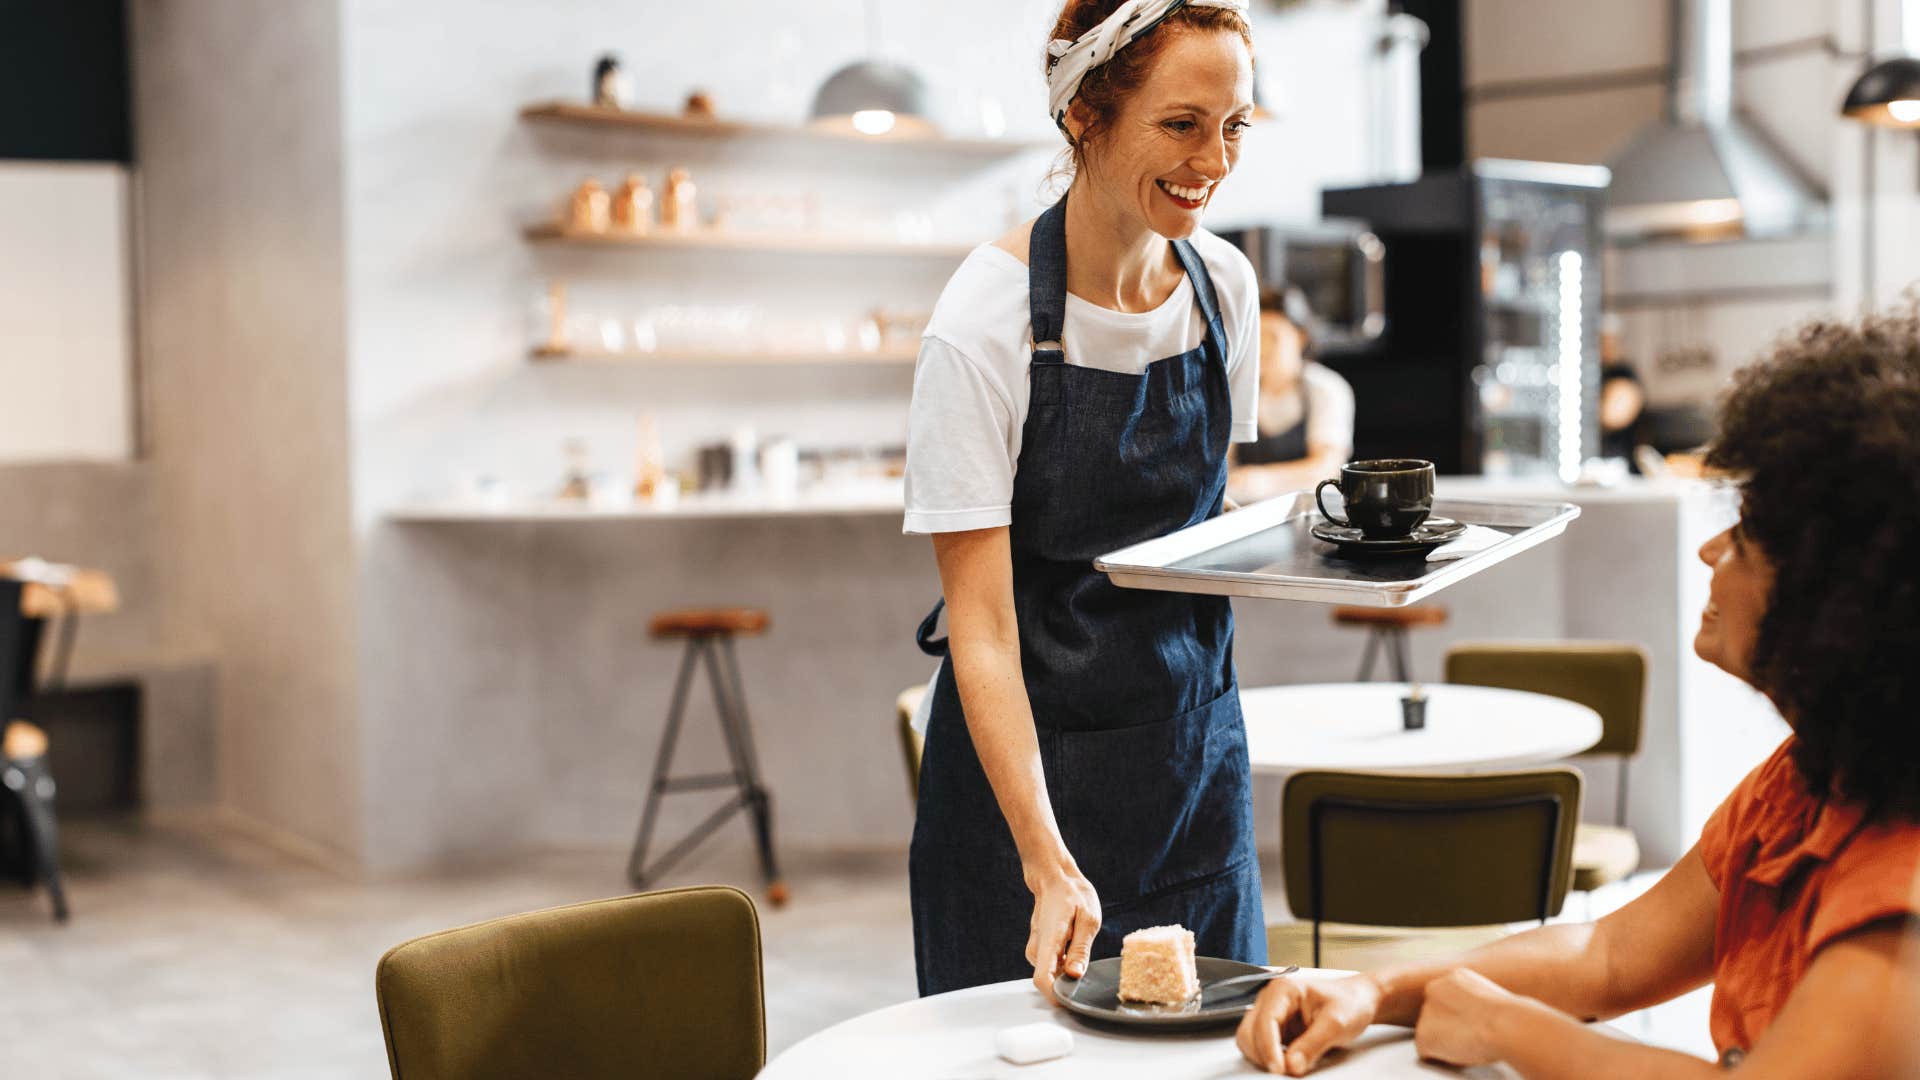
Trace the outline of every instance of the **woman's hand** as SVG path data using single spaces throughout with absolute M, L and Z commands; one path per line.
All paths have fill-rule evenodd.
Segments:
M 1262 990 L 1253 1009 L 1244 1017 L 1236 1036 L 1237 1045 L 1248 1061 L 1270 1072 L 1303 1077 L 1327 1051 L 1348 1044 L 1375 1021 L 1381 1001 L 1381 988 L 1368 976 L 1360 975 L 1337 979 L 1291 977 L 1275 981 Z
M 1050 998 L 1054 979 L 1062 974 L 1078 979 L 1085 974 L 1093 940 L 1102 923 L 1101 907 L 1095 888 L 1075 866 L 1070 865 L 1044 872 L 1028 874 L 1028 884 L 1035 896 L 1025 959 L 1034 967 L 1033 983 L 1040 992 Z
M 1496 1019 L 1502 1010 L 1520 999 L 1476 971 L 1460 967 L 1427 983 L 1415 1034 L 1415 1046 L 1422 1058 L 1462 1067 L 1488 1064 L 1505 1056 L 1495 1047 L 1492 1033 Z

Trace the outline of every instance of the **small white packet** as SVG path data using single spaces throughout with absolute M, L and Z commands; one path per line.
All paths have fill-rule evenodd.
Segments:
M 996 1035 L 996 1053 L 1005 1060 L 1016 1065 L 1032 1064 L 1061 1057 L 1071 1053 L 1073 1049 L 1073 1038 L 1071 1032 L 1052 1023 L 1038 1022 L 1000 1030 Z

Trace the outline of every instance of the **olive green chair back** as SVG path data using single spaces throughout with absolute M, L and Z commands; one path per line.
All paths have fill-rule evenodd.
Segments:
M 930 686 L 922 685 L 903 690 L 896 699 L 897 726 L 909 782 L 910 795 L 917 801 L 917 784 L 924 744 L 923 736 L 912 727 L 912 719 L 923 696 L 931 690 Z
M 528 1077 L 750 1079 L 765 1065 L 765 1033 L 760 934 L 756 911 L 746 895 L 729 887 L 698 887 L 627 896 L 517 915 L 419 937 L 388 950 L 376 967 L 376 994 L 394 1080 L 521 1080 Z
M 1593 709 L 1602 718 L 1602 738 L 1587 752 L 1619 756 L 1614 813 L 1615 825 L 1624 825 L 1628 794 L 1628 763 L 1642 745 L 1648 658 L 1645 649 L 1631 642 L 1593 641 L 1558 641 L 1550 642 L 1492 642 L 1460 644 L 1449 650 L 1445 658 L 1445 682 L 1529 691 L 1570 700 Z
M 1445 682 L 1536 692 L 1573 701 L 1593 709 L 1602 720 L 1602 739 L 1588 752 L 1632 756 L 1641 749 L 1648 660 L 1645 650 L 1633 642 L 1563 641 L 1559 642 L 1475 643 L 1456 645 L 1445 656 Z
M 1316 964 L 1319 945 L 1318 924 L 1325 921 L 1399 927 L 1456 927 L 1546 919 L 1559 911 L 1569 888 L 1575 829 L 1579 820 L 1582 779 L 1577 770 L 1563 766 L 1535 771 L 1458 776 L 1418 776 L 1309 771 L 1289 776 L 1283 791 L 1283 857 L 1288 903 L 1296 917 L 1314 921 Z

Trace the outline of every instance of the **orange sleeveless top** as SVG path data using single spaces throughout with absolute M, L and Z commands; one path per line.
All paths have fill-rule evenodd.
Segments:
M 1920 913 L 1920 823 L 1884 820 L 1868 822 L 1860 806 L 1814 797 L 1789 757 L 1795 740 L 1790 736 L 1768 759 L 1744 779 L 1713 814 L 1702 832 L 1698 850 L 1720 895 L 1714 945 L 1714 985 L 1710 1023 L 1711 1036 L 1724 1061 L 1730 1050 L 1743 1054 L 1764 1033 L 1824 944 L 1886 917 Z

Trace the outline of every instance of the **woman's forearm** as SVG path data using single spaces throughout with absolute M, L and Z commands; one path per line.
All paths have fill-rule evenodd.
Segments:
M 1593 924 L 1558 924 L 1525 931 L 1444 962 L 1402 965 L 1381 970 L 1370 975 L 1381 991 L 1380 1022 L 1412 1027 L 1418 1018 L 1427 983 L 1451 970 L 1465 966 L 1514 993 L 1537 999 L 1566 1013 L 1589 1019 L 1613 1015 L 1608 997 L 1607 961 L 1604 943 Z
M 1637 1080 L 1702 1080 L 1722 1074 L 1715 1064 L 1693 1056 L 1603 1034 L 1537 1000 L 1517 997 L 1495 1008 L 1488 1020 L 1488 1041 L 1497 1058 L 1506 1062 L 1527 1080 L 1557 1080 L 1594 1077 L 1633 1077 Z
M 969 734 L 999 807 L 1010 828 L 1030 883 L 1034 875 L 1075 865 L 1062 839 L 1049 799 L 1034 721 L 1024 682 L 1017 642 L 953 641 L 951 655 Z

